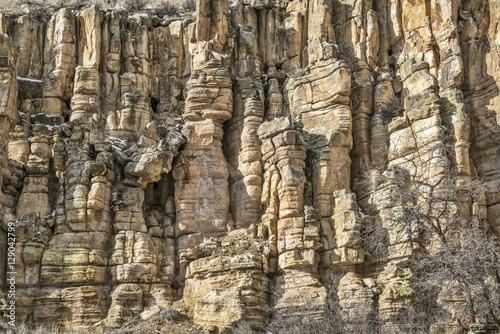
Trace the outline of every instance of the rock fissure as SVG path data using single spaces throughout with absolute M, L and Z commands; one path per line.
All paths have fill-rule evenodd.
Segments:
M 382 333 L 410 333 L 414 328 L 401 315 L 408 315 L 418 294 L 412 285 L 419 273 L 411 265 L 424 251 L 439 252 L 438 237 L 451 238 L 448 226 L 461 218 L 499 233 L 500 227 L 500 42 L 498 1 L 488 0 L 273 1 L 197 0 L 195 13 L 161 17 L 148 10 L 131 15 L 94 5 L 58 9 L 45 23 L 28 14 L 0 13 L 0 261 L 0 297 L 7 293 L 7 235 L 10 224 L 15 226 L 17 322 L 66 322 L 77 328 L 104 325 L 119 328 L 132 316 L 147 320 L 174 308 L 208 332 L 226 332 L 244 320 L 255 331 L 264 331 L 272 319 L 290 320 L 299 314 L 322 320 L 326 311 L 350 316 L 366 324 L 376 323 Z M 428 302 L 443 317 L 428 324 L 424 332 L 455 333 L 462 322 L 470 333 L 496 322 L 463 316 L 464 296 L 448 281 Z M 419 220 L 437 223 L 438 238 L 415 224 Z M 377 240 L 376 227 L 384 229 L 383 241 Z M 448 186 L 460 193 L 458 200 L 447 192 Z M 479 191 L 474 179 L 481 178 L 486 186 Z

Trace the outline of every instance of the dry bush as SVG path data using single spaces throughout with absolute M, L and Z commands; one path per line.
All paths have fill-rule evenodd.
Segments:
M 385 107 L 380 110 L 383 122 L 386 124 L 390 123 L 393 118 L 396 117 L 402 116 L 404 113 L 404 109 L 400 102 L 400 101 L 397 97 L 393 97 L 387 104 Z
M 66 326 L 66 329 L 64 326 L 53 324 L 39 324 L 33 325 L 21 324 L 17 326 L 13 327 L 5 323 L 0 322 L 0 329 L 3 329 L 2 333 L 11 334 L 85 334 L 97 334 L 97 332 L 90 330 L 82 330 L 78 331 L 70 327 L 72 326 Z
M 5 3 L 0 3 L 0 11 L 2 11 L 14 14 L 14 17 L 22 15 L 26 15 L 35 20 L 42 22 L 48 22 L 56 12 L 63 8 L 67 8 L 73 10 L 80 10 L 90 4 L 88 1 L 80 0 L 60 0 L 54 3 L 52 3 L 46 0 L 22 0 L 20 1 L 5 1 Z M 101 3 L 93 2 L 94 4 L 101 5 Z
M 239 321 L 239 322 L 233 325 L 231 330 L 231 334 L 252 334 L 254 333 L 249 324 L 244 321 Z
M 162 313 L 160 316 L 156 316 L 147 320 L 143 320 L 139 317 L 134 317 L 129 319 L 119 328 L 113 328 L 105 326 L 92 327 L 83 329 L 74 328 L 71 323 L 57 324 L 49 324 L 45 325 L 41 324 L 31 325 L 22 324 L 14 327 L 10 326 L 6 323 L 0 321 L 0 333 L 11 334 L 138 334 L 156 334 L 160 333 L 177 334 L 199 334 L 198 326 L 194 325 L 190 320 L 180 315 L 178 311 L 172 309 L 166 313 Z
M 185 0 L 183 3 L 182 8 L 183 6 L 184 10 L 189 11 L 187 12 L 192 12 L 196 10 L 196 4 L 197 0 Z
M 420 292 L 421 296 L 434 296 L 436 291 L 440 291 L 444 288 L 454 295 L 462 306 L 462 310 L 453 316 L 465 329 L 471 324 L 482 324 L 486 326 L 500 328 L 500 244 L 497 238 L 480 226 L 471 223 L 471 221 L 461 220 L 450 232 L 439 252 L 423 252 L 417 256 L 413 262 L 412 269 L 417 275 L 413 283 L 416 291 Z
M 331 273 L 330 282 L 328 285 L 328 294 L 325 305 L 321 307 L 311 307 L 314 303 L 308 300 L 309 296 L 304 296 L 303 305 L 305 306 L 300 308 L 292 307 L 274 313 L 265 330 L 274 334 L 294 334 L 317 333 L 342 334 L 391 334 L 393 333 L 381 332 L 380 327 L 381 322 L 374 310 L 369 314 L 356 314 L 347 312 L 342 309 L 338 296 L 338 287 L 341 279 L 345 273 L 341 270 Z
M 163 1 L 156 10 L 157 14 L 160 16 L 176 16 L 178 12 L 178 8 L 169 1 Z
M 19 1 L 13 0 L 3 0 L 1 1 L 0 2 L 0 12 L 1 12 L 5 13 L 14 18 L 24 13 L 21 8 L 20 5 Z
M 124 0 L 122 3 L 123 6 L 126 11 L 133 13 L 139 12 L 145 8 L 147 4 L 147 1 L 143 0 Z
M 170 309 L 163 310 L 161 313 L 161 317 L 166 320 L 170 321 L 174 321 L 179 320 L 179 319 L 181 316 L 180 311 L 176 309 L 172 308 L 168 308 Z
M 394 206 L 390 212 L 385 214 L 384 220 L 366 227 L 363 233 L 364 250 L 385 264 L 384 255 L 388 255 L 388 246 L 399 244 L 407 255 L 405 262 L 401 267 L 409 273 L 408 280 L 408 308 L 411 312 L 412 323 L 422 332 L 430 331 L 432 324 L 447 324 L 454 323 L 464 331 L 468 331 L 471 326 L 484 326 L 488 328 L 500 328 L 500 243 L 496 235 L 491 229 L 486 217 L 479 217 L 472 213 L 480 211 L 477 203 L 485 200 L 485 195 L 491 191 L 486 183 L 477 178 L 460 175 L 451 161 L 455 161 L 454 138 L 446 135 L 443 141 L 419 149 L 416 156 L 407 157 L 400 155 L 394 150 L 390 151 L 394 159 L 400 161 L 404 167 L 392 167 L 380 175 L 377 188 L 384 187 L 390 194 Z M 390 143 L 392 148 L 397 147 L 399 143 Z M 449 305 L 454 305 L 452 310 Z
M 80 10 L 89 5 L 90 4 L 88 1 L 82 0 L 60 0 L 53 6 L 56 11 L 63 8 L 68 8 L 74 10 Z M 102 5 L 102 3 L 93 2 L 93 4 Z
M 55 6 L 49 4 L 48 0 L 36 1 L 24 0 L 18 2 L 17 5 L 19 7 L 24 5 L 25 8 L 27 8 L 27 15 L 31 18 L 37 20 L 41 22 L 48 22 L 56 10 Z

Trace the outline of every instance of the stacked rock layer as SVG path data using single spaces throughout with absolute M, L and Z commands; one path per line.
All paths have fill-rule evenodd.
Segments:
M 412 255 L 411 238 L 389 238 L 384 260 L 367 253 L 360 238 L 363 228 L 371 224 L 387 224 L 402 207 L 391 184 L 376 181 L 413 165 L 417 174 L 438 179 L 450 165 L 464 183 L 473 176 L 486 180 L 489 191 L 476 204 L 479 219 L 487 219 L 493 231 L 500 232 L 500 2 L 493 0 L 334 0 L 255 1 L 199 0 L 193 15 L 167 18 L 89 7 L 79 10 L 61 9 L 47 22 L 0 12 L 0 287 L 7 292 L 7 234 L 9 223 L 15 223 L 15 270 L 18 322 L 59 322 L 82 328 L 100 324 L 117 327 L 132 316 L 148 317 L 183 302 L 194 322 L 210 330 L 224 331 L 243 319 L 255 330 L 264 329 L 271 310 L 285 314 L 293 309 L 320 315 L 325 306 L 332 272 L 344 271 L 336 286 L 341 307 L 363 319 L 376 312 L 385 323 L 394 323 L 405 302 L 405 295 L 394 295 L 395 287 L 405 284 L 404 261 Z M 382 113 L 397 100 L 405 112 L 387 121 Z M 453 153 L 448 155 L 439 148 L 451 141 Z M 448 164 L 433 163 L 434 156 Z

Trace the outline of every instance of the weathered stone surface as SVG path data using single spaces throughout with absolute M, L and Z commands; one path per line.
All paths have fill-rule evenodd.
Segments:
M 77 9 L 61 8 L 45 23 L 31 15 L 0 14 L 0 295 L 6 291 L 7 232 L 15 225 L 15 264 L 19 321 L 56 322 L 84 328 L 95 324 L 121 327 L 131 316 L 146 319 L 175 305 L 206 331 L 229 332 L 232 325 L 245 320 L 254 330 L 264 330 L 271 311 L 285 315 L 311 311 L 319 318 L 327 305 L 329 289 L 335 289 L 341 310 L 365 322 L 374 315 L 382 320 L 382 330 L 408 331 L 398 316 L 406 311 L 413 292 L 407 288 L 412 276 L 405 263 L 417 253 L 414 233 L 388 232 L 383 254 L 370 251 L 370 238 L 362 239 L 373 225 L 392 230 L 391 224 L 403 215 L 404 203 L 388 179 L 406 177 L 410 172 L 424 179 L 438 179 L 451 170 L 462 185 L 475 176 L 486 181 L 489 189 L 467 209 L 477 222 L 487 220 L 493 232 L 500 232 L 500 18 L 500 4 L 492 0 L 400 0 L 348 1 L 198 0 L 194 15 L 158 17 L 149 9 L 136 14 L 90 5 Z M 438 301 L 452 315 L 462 306 L 452 289 L 444 288 Z M 336 287 L 328 286 L 333 274 L 342 272 Z M 445 332 L 453 332 L 454 324 L 440 324 Z
M 184 291 L 184 300 L 194 311 L 194 322 L 207 327 L 215 325 L 222 331 L 230 329 L 233 324 L 242 320 L 247 321 L 253 328 L 263 328 L 266 310 L 265 306 L 268 302 L 269 297 L 268 280 L 268 249 L 265 244 L 256 240 L 255 236 L 243 229 L 233 231 L 223 238 L 210 238 L 194 248 L 180 252 L 180 260 L 187 265 L 186 279 Z

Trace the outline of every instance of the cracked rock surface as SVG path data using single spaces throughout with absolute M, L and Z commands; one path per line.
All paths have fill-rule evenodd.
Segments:
M 0 14 L 0 287 L 6 292 L 7 224 L 16 223 L 15 265 L 19 322 L 67 322 L 78 329 L 100 324 L 119 328 L 131 316 L 149 316 L 182 304 L 196 325 L 224 332 L 243 319 L 255 330 L 263 330 L 271 312 L 283 312 L 290 307 L 311 307 L 319 312 L 326 303 L 330 273 L 340 269 L 346 273 L 337 284 L 340 306 L 364 320 L 374 309 L 384 321 L 391 322 L 405 304 L 404 296 L 396 296 L 393 289 L 406 279 L 396 273 L 414 250 L 407 247 L 409 240 L 392 240 L 383 261 L 368 253 L 359 237 L 364 226 L 375 223 L 386 224 L 402 205 L 390 185 L 377 180 L 411 164 L 431 178 L 445 173 L 440 165 L 424 166 L 419 163 L 422 154 L 441 155 L 437 148 L 450 136 L 455 154 L 447 160 L 463 180 L 477 176 L 488 183 L 490 191 L 476 204 L 479 219 L 487 219 L 493 230 L 500 231 L 500 2 L 495 0 L 292 0 L 198 0 L 195 13 L 170 18 L 101 8 L 93 4 L 77 10 L 62 7 L 45 23 L 26 15 Z M 396 99 L 404 112 L 387 120 L 382 112 Z

